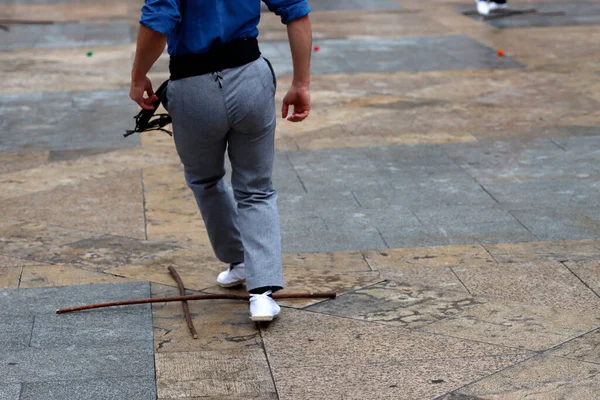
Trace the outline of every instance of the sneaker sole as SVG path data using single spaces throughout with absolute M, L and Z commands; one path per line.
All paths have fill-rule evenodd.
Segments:
M 251 316 L 250 319 L 255 322 L 268 322 L 272 321 L 276 318 L 277 318 L 279 314 L 272 316 Z
M 244 279 L 242 280 L 226 284 L 224 284 L 218 283 L 220 287 L 227 288 L 238 286 L 244 284 L 246 281 L 246 279 Z

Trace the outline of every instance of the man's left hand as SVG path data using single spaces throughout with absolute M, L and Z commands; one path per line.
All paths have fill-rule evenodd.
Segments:
M 154 110 L 153 103 L 158 100 L 158 98 L 153 91 L 152 84 L 149 78 L 146 76 L 142 79 L 137 79 L 139 80 L 132 79 L 130 91 L 130 98 L 140 106 L 144 109 Z M 144 97 L 144 93 L 146 93 L 148 97 Z

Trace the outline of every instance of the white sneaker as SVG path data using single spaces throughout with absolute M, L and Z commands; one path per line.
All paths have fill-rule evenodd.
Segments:
M 270 290 L 262 294 L 250 294 L 250 311 L 251 317 L 249 318 L 253 321 L 271 321 L 278 316 L 280 312 L 280 308 L 278 304 L 269 295 L 273 293 Z
M 243 284 L 246 280 L 246 272 L 244 262 L 236 265 L 231 264 L 229 268 L 226 271 L 222 272 L 218 275 L 217 281 L 220 286 L 225 288 L 237 286 Z
M 491 11 L 499 9 L 505 9 L 507 8 L 507 4 L 505 3 L 498 3 L 491 1 L 488 5 L 489 11 Z
M 490 9 L 490 3 L 487 2 L 487 0 L 476 0 L 477 10 L 480 15 L 484 15 L 485 16 L 489 15 Z

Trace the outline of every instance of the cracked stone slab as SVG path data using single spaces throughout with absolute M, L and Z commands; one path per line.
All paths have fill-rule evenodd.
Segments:
M 31 254 L 30 258 L 46 262 L 67 264 L 72 263 L 85 265 L 87 268 L 99 271 L 105 270 L 111 267 L 130 264 L 145 259 L 158 257 L 158 255 L 168 251 L 178 249 L 177 245 L 166 242 L 154 242 L 111 235 L 103 235 L 81 240 L 44 251 L 39 251 Z
M 327 301 L 310 307 L 309 310 L 326 314 L 346 317 L 356 319 L 412 328 L 424 326 L 442 319 L 460 314 L 464 311 L 482 303 L 465 292 L 448 290 L 442 291 L 436 288 L 416 287 L 392 281 L 388 281 L 338 297 L 335 301 Z
M 139 144 L 139 137 L 123 138 L 124 130 L 132 128 L 132 118 L 137 112 L 126 91 L 120 90 L 97 90 L 95 91 L 61 92 L 41 92 L 0 95 L 0 152 L 14 152 L 56 150 L 103 149 L 133 147 Z
M 508 57 L 498 57 L 495 51 L 469 37 L 459 35 L 455 36 L 420 37 L 416 38 L 332 39 L 319 41 L 321 50 L 312 57 L 311 72 L 316 75 L 396 72 L 401 71 L 414 72 L 429 71 L 521 68 L 524 66 Z M 261 45 L 261 52 L 273 62 L 274 69 L 279 76 L 288 76 L 292 73 L 290 52 L 288 42 L 266 42 Z M 403 53 L 407 57 L 397 57 Z

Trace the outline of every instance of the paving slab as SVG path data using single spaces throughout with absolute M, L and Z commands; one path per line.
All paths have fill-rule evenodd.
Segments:
M 254 395 L 259 394 L 269 397 L 274 393 L 275 389 L 265 354 L 261 348 L 251 348 L 246 350 L 228 351 L 203 351 L 176 353 L 157 353 L 156 362 L 157 389 L 159 398 L 204 398 L 212 396 L 226 398 L 248 394 Z
M 308 310 L 321 313 L 346 317 L 355 319 L 411 328 L 421 327 L 444 318 L 458 314 L 481 303 L 465 292 L 448 290 L 442 291 L 433 288 L 421 287 L 413 287 L 408 284 L 389 281 L 349 293 L 338 298 L 334 301 L 327 301 L 308 308 Z
M 446 337 L 411 331 L 400 327 L 376 324 L 310 312 L 290 310 L 281 316 L 277 324 L 272 324 L 263 329 L 263 339 L 279 395 L 286 398 L 320 398 L 327 399 L 376 397 L 401 399 L 432 398 L 443 394 L 452 388 L 510 365 L 529 356 L 524 352 L 513 353 L 510 349 Z M 478 365 L 478 372 L 471 368 Z
M 100 149 L 132 147 L 138 145 L 140 139 L 136 136 L 126 139 L 122 137 L 126 129 L 132 129 L 132 118 L 137 112 L 125 90 L 97 90 L 95 91 L 65 92 L 46 92 L 0 95 L 0 152 L 38 151 L 49 150 Z
M 536 209 L 511 211 L 511 214 L 539 240 L 585 239 L 598 237 L 600 233 L 600 220 L 599 216 L 600 209 L 596 200 L 589 198 L 590 203 L 589 207 L 573 209 L 566 207 L 558 209 L 556 208 L 547 209 L 541 208 Z
M 9 400 L 20 400 L 21 389 L 21 385 L 19 384 L 0 384 L 0 396 L 2 399 Z
M 83 285 L 56 287 L 23 289 L 6 289 L 0 290 L 0 315 L 7 316 L 53 314 L 58 308 L 112 301 L 125 300 L 135 298 L 147 298 L 150 294 L 148 284 L 143 282 L 101 285 Z M 146 306 L 136 306 L 143 312 Z
M 32 328 L 34 324 L 34 316 L 12 316 L 9 318 L 2 318 L 0 321 L 0 330 L 2 334 L 0 337 L 0 345 L 4 348 L 15 348 L 28 347 L 30 344 L 32 332 Z
M 375 39 L 329 39 L 320 41 L 320 50 L 312 59 L 311 70 L 314 75 L 369 73 L 408 71 L 412 72 L 423 71 L 497 69 L 518 69 L 524 66 L 508 57 L 498 58 L 495 51 L 466 36 L 457 35 L 432 37 Z M 271 60 L 278 76 L 288 76 L 292 73 L 290 60 L 291 56 L 287 42 L 266 42 L 261 45 L 261 52 Z M 397 57 L 402 53 L 407 57 Z
M 65 399 L 90 400 L 123 399 L 138 400 L 149 400 L 156 399 L 156 391 L 154 377 L 150 376 L 130 377 L 126 376 L 115 379 L 92 379 L 84 381 L 80 380 L 37 383 L 24 383 L 20 400 L 35 400 L 43 398 L 49 400 L 67 400 Z
M 521 10 L 536 9 L 540 14 L 533 13 L 521 15 L 517 15 L 505 18 L 483 20 L 488 24 L 494 27 L 503 29 L 508 28 L 541 27 L 553 27 L 587 25 L 600 25 L 600 6 L 596 3 L 584 1 L 574 1 L 572 2 L 532 3 L 524 5 L 510 3 L 510 9 Z M 463 7 L 458 11 L 462 12 L 473 9 L 472 4 L 470 8 Z M 540 13 L 564 13 L 564 15 L 544 15 Z M 472 18 L 479 19 L 477 15 Z
M 370 229 L 361 232 L 353 231 L 342 232 L 338 231 L 308 232 L 293 231 L 289 232 L 282 231 L 282 250 L 289 253 L 298 252 L 326 252 L 361 249 L 361 250 L 372 249 L 381 249 L 389 247 L 384 240 L 378 230 L 374 229 Z
M 115 22 L 91 23 L 69 23 L 45 24 L 11 25 L 8 32 L 3 32 L 4 41 L 0 46 L 0 51 L 4 51 L 27 48 L 85 47 L 120 45 L 132 43 L 131 25 L 125 21 L 113 21 Z
M 177 244 L 165 242 L 154 242 L 112 235 L 101 235 L 73 242 L 47 250 L 38 251 L 30 255 L 30 259 L 54 263 L 72 264 L 72 263 L 84 265 L 91 270 L 101 271 L 123 265 L 134 263 L 146 258 L 150 258 L 164 252 L 181 248 Z
M 456 392 L 457 398 L 512 398 L 553 399 L 574 399 L 591 400 L 596 399 L 600 388 L 600 370 L 597 364 L 593 364 L 546 355 L 532 358 L 461 389 Z
M 449 318 L 434 322 L 423 327 L 425 331 L 500 345 L 535 351 L 547 350 L 577 337 L 595 328 L 600 321 L 597 315 L 556 308 L 532 305 L 524 303 L 474 297 L 479 304 Z
M 7 326 L 2 331 L 2 358 L 4 362 L 0 367 L 0 384 L 22 384 L 21 398 L 94 399 L 106 398 L 106 393 L 113 393 L 116 398 L 155 399 L 152 319 L 149 305 L 144 305 L 57 315 L 54 310 L 61 307 L 123 299 L 150 297 L 149 283 L 139 283 L 73 286 L 29 289 L 9 289 L 0 291 L 0 313 L 3 321 L 11 321 L 12 326 Z M 21 332 L 20 341 L 11 340 L 12 335 Z M 31 323 L 33 328 L 24 329 Z
M 564 265 L 555 261 L 538 262 L 518 264 L 500 264 L 485 266 L 457 266 L 452 268 L 457 275 L 472 294 L 481 296 L 502 298 L 508 300 L 562 309 L 586 311 L 595 316 L 600 317 L 600 298 L 567 269 Z
M 29 195 L 21 196 L 0 201 L 0 206 L 5 216 L 29 221 L 40 222 L 95 232 L 145 239 L 145 228 L 141 170 L 124 172 L 103 178 L 91 180 L 76 186 L 69 185 Z

